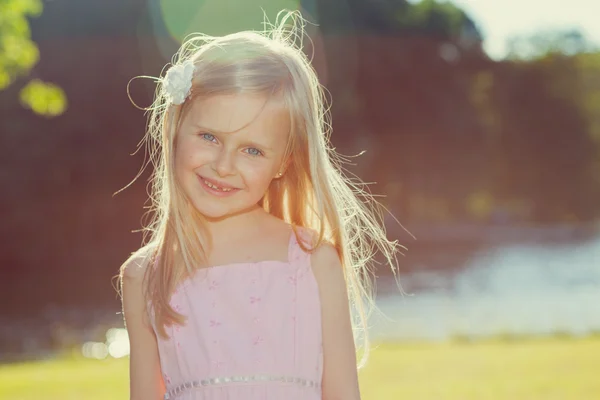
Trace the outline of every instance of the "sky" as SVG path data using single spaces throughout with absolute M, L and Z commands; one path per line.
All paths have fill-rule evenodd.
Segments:
M 484 37 L 485 50 L 493 59 L 502 59 L 506 52 L 504 43 L 513 36 L 527 36 L 541 30 L 577 28 L 583 32 L 587 39 L 600 45 L 600 0 L 437 0 L 441 1 L 450 1 L 465 10 L 477 24 Z M 243 0 L 180 0 L 176 2 L 169 0 L 152 2 L 155 17 L 163 19 L 174 37 L 183 38 L 188 32 L 189 25 L 202 26 L 205 33 L 217 35 L 251 27 L 261 29 L 260 24 L 256 25 L 250 21 L 262 21 L 262 11 L 255 6 L 255 2 Z M 296 9 L 301 0 L 272 0 L 261 2 L 270 15 L 275 15 L 278 9 Z M 225 18 L 214 18 L 233 6 L 238 12 Z M 421 0 L 408 0 L 415 3 Z
M 600 0 L 457 0 L 450 1 L 459 6 L 473 18 L 484 35 L 486 52 L 493 58 L 500 59 L 505 55 L 505 41 L 512 36 L 519 35 L 527 35 L 537 31 L 552 28 L 579 28 L 590 41 L 600 44 Z

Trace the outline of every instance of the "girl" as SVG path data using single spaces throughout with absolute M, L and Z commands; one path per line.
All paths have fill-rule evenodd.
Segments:
M 323 90 L 300 46 L 305 24 L 298 12 L 287 12 L 268 33 L 244 32 L 218 37 L 199 36 L 186 41 L 165 77 L 161 77 L 146 136 L 154 166 L 152 185 L 153 218 L 148 243 L 121 266 L 121 291 L 125 321 L 130 337 L 130 395 L 133 400 L 175 399 L 232 400 L 272 399 L 333 400 L 360 399 L 353 327 L 365 326 L 370 298 L 368 263 L 377 247 L 393 268 L 397 243 L 387 240 L 372 200 L 341 174 L 334 151 L 329 147 Z

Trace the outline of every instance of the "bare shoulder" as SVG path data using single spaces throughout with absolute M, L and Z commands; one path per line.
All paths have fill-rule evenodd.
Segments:
M 349 302 L 344 269 L 336 248 L 331 243 L 323 243 L 313 251 L 311 259 L 311 266 L 318 285 L 321 307 L 323 362 L 322 389 L 323 399 L 349 399 L 356 400 L 360 399 L 360 395 L 356 365 L 356 350 L 354 341 Z
M 121 267 L 120 272 L 122 279 L 137 281 L 141 281 L 142 280 L 153 257 L 155 246 L 151 245 L 146 245 L 135 252 L 125 261 Z
M 128 333 L 130 345 L 130 366 L 129 370 L 130 376 L 130 399 L 134 400 L 141 399 L 156 399 L 163 398 L 165 391 L 165 386 L 162 377 L 157 337 L 152 324 L 143 290 L 143 280 L 154 253 L 151 246 L 144 246 L 129 257 L 121 267 L 121 293 L 124 322 Z
M 335 247 L 331 243 L 325 242 L 313 250 L 311 257 L 311 266 L 315 277 L 319 286 L 331 288 L 332 286 L 337 287 L 345 287 L 344 270 L 338 253 Z
M 120 283 L 119 292 L 121 297 L 126 326 L 131 327 L 139 322 L 149 326 L 146 313 L 146 300 L 144 294 L 144 278 L 153 256 L 152 246 L 144 246 L 132 254 L 122 265 L 120 271 Z
M 308 249 L 311 249 L 311 266 L 318 280 L 322 276 L 326 279 L 331 279 L 330 274 L 343 276 L 343 267 L 337 250 L 333 244 L 325 240 L 317 245 L 319 233 L 309 228 L 298 227 L 297 231 L 299 238 Z

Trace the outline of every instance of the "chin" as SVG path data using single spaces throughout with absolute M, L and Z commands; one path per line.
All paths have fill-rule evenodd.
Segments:
M 193 203 L 195 210 L 207 219 L 212 220 L 222 220 L 229 217 L 242 214 L 248 211 L 252 210 L 256 208 L 256 204 L 252 204 L 246 207 L 240 206 L 225 206 L 225 204 L 207 204 L 207 201 L 198 200 Z
M 223 219 L 230 215 L 235 214 L 235 210 L 229 208 L 219 207 L 211 207 L 204 204 L 200 205 L 195 202 L 194 207 L 198 213 L 199 213 L 204 217 L 208 219 L 214 220 Z

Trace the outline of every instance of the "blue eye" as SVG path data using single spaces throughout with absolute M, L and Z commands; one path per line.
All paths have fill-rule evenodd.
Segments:
M 247 153 L 253 156 L 261 156 L 263 153 L 259 150 L 255 148 L 248 148 L 247 151 Z
M 203 133 L 199 135 L 204 139 L 211 142 L 215 142 L 216 140 L 215 136 L 211 134 L 207 133 Z

